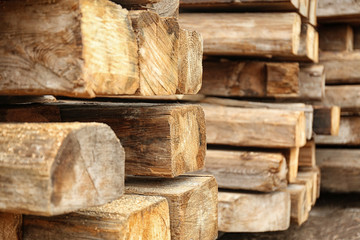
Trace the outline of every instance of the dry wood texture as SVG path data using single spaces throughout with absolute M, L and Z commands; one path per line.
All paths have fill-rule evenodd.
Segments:
M 161 17 L 178 17 L 179 13 L 179 0 L 156 0 L 152 1 L 152 0 L 147 1 L 147 0 L 144 1 L 140 0 L 141 1 L 135 0 L 136 1 L 128 0 L 111 0 L 118 3 L 122 5 L 123 7 L 134 10 L 148 10 L 152 11 L 156 13 Z
M 319 22 L 360 22 L 360 4 L 358 0 L 318 0 L 318 4 L 317 15 Z
M 325 106 L 314 106 L 314 120 L 313 124 L 314 132 L 319 135 L 332 135 L 334 136 L 338 135 L 339 131 L 340 121 L 340 108 L 337 106 L 333 106 L 329 107 Z
M 287 170 L 285 158 L 283 154 L 279 153 L 254 152 L 248 151 L 237 151 L 215 150 L 207 150 L 206 155 L 206 162 L 204 170 L 202 172 L 210 174 L 214 176 L 220 188 L 231 189 L 238 189 L 260 191 L 266 192 L 275 191 L 286 186 L 287 184 Z
M 321 189 L 326 191 L 337 192 L 360 192 L 360 151 L 357 149 L 331 149 L 326 148 L 322 149 L 316 149 L 316 155 L 317 163 L 321 170 Z
M 206 103 L 232 107 L 251 108 L 281 109 L 299 111 L 303 111 L 305 115 L 306 125 L 306 138 L 311 140 L 313 129 L 313 108 L 311 105 L 307 105 L 300 103 L 268 103 L 264 102 L 242 101 L 229 99 L 209 97 L 200 100 L 201 102 Z
M 199 31 L 202 35 L 204 40 L 204 54 L 209 55 L 227 55 L 250 56 L 265 56 L 269 57 L 274 56 L 280 57 L 285 56 L 293 56 L 298 54 L 300 37 L 301 23 L 300 16 L 295 13 L 204 13 L 185 13 L 180 15 L 180 23 L 183 28 Z
M 218 211 L 217 207 L 218 191 L 218 187 L 214 177 L 210 176 L 193 175 L 191 176 L 182 176 L 172 179 L 149 178 L 131 177 L 126 179 L 126 193 L 136 194 L 158 196 L 163 196 L 168 200 L 170 211 L 170 219 L 171 239 L 175 240 L 180 239 L 209 240 L 213 240 L 217 238 L 217 229 Z
M 291 220 L 298 224 L 298 225 L 302 225 L 308 218 L 309 215 L 309 211 L 307 201 L 307 195 L 306 186 L 302 184 L 291 184 L 286 188 L 286 192 L 290 193 L 291 203 Z
M 317 10 L 317 5 L 319 0 L 309 0 L 309 9 L 308 22 L 314 26 L 317 26 L 317 14 L 316 16 Z
M 321 100 L 324 98 L 325 94 L 325 72 L 324 67 L 323 65 L 307 64 L 303 64 L 300 66 L 299 81 L 299 87 L 300 91 L 299 96 L 300 99 L 309 100 Z
M 299 151 L 299 159 L 298 163 L 299 167 L 312 167 L 316 165 L 315 151 L 316 147 L 315 142 L 314 140 L 310 140 L 304 145 L 306 146 L 301 147 Z
M 288 149 L 284 150 L 284 154 L 287 162 L 288 172 L 287 176 L 288 182 L 293 183 L 297 180 L 296 179 L 298 171 L 299 154 L 300 150 L 299 147 L 295 147 Z
M 353 30 L 350 25 L 344 24 L 332 24 L 330 25 L 324 25 L 319 28 L 319 33 L 320 37 L 319 42 L 320 49 L 324 51 L 352 51 L 353 49 L 353 43 L 354 37 Z
M 298 61 L 315 62 L 316 64 L 319 60 L 319 53 L 318 55 L 319 47 L 319 35 L 317 31 L 312 25 L 307 23 L 303 23 L 301 26 L 300 43 L 299 48 L 296 54 L 291 56 L 291 55 L 287 57 L 289 58 Z
M 0 213 L 0 239 L 5 240 L 18 240 L 22 239 L 22 215 L 9 213 Z
M 112 128 L 119 139 L 126 152 L 125 161 L 126 161 L 125 170 L 126 174 L 169 177 L 173 177 L 191 171 L 195 171 L 201 169 L 204 165 L 204 161 L 206 145 L 205 126 L 204 112 L 200 106 L 192 105 L 168 104 L 123 103 L 69 102 L 62 104 L 57 104 L 39 105 L 24 107 L 21 106 L 0 108 L 1 115 L 0 121 L 4 122 L 17 121 L 15 122 L 28 121 L 70 121 L 93 122 L 91 121 L 103 122 L 107 124 Z
M 320 52 L 320 62 L 325 66 L 326 83 L 338 83 L 342 84 L 347 83 L 360 83 L 360 71 L 359 67 L 360 61 L 360 51 L 348 52 L 331 52 Z
M 301 183 L 307 185 L 308 185 L 309 201 L 308 203 L 309 207 L 309 211 L 311 208 L 311 206 L 315 205 L 318 193 L 317 189 L 318 177 L 318 173 L 310 169 L 308 170 L 299 170 L 297 177 L 297 183 Z
M 168 95 L 175 94 L 178 84 L 178 69 L 179 49 L 180 29 L 177 20 L 173 18 L 161 18 L 155 13 L 147 11 L 131 11 L 130 15 L 132 23 L 137 39 L 139 50 L 140 87 L 139 89 L 140 95 Z
M 290 221 L 290 207 L 291 205 L 289 193 L 285 192 L 261 193 L 241 193 L 219 192 L 219 231 L 228 232 L 253 232 L 276 231 L 285 230 L 289 227 Z
M 323 102 L 323 104 L 329 106 L 336 105 L 340 107 L 342 112 L 358 112 L 360 108 L 360 85 L 330 85 L 325 87 L 325 98 Z
M 8 0 L 0 3 L 0 62 L 0 95 L 41 95 L 45 94 L 62 95 L 74 97 L 93 97 L 97 95 L 134 94 L 139 86 L 138 55 L 138 48 L 127 10 L 121 8 L 121 6 L 106 0 L 85 0 L 51 1 L 36 0 L 29 2 Z
M 50 217 L 24 216 L 23 239 L 35 240 L 42 239 L 77 239 L 108 239 L 114 240 L 147 239 L 170 240 L 170 232 L 169 209 L 166 199 L 161 197 L 131 195 L 124 195 L 119 199 L 100 207 L 93 207 L 69 214 L 55 217 Z
M 353 26 L 354 40 L 354 49 L 359 50 L 360 48 L 360 25 L 356 25 L 358 26 Z
M 204 110 L 206 118 L 206 126 L 207 142 L 213 144 L 260 147 L 271 148 L 278 148 L 301 147 L 306 143 L 305 120 L 304 112 L 287 110 L 271 109 L 249 109 L 203 104 L 202 106 Z
M 121 196 L 123 192 L 124 178 L 124 167 L 125 153 L 113 131 L 106 124 L 94 123 L 25 123 L 23 124 L 0 124 L 0 152 L 1 156 L 0 167 L 1 182 L 0 201 L 0 209 L 6 211 L 49 216 L 73 211 L 82 208 L 106 203 Z
M 203 41 L 201 36 L 198 32 L 181 29 L 180 32 L 179 57 L 178 75 L 179 79 L 179 84 L 176 93 L 189 94 L 196 94 L 200 90 L 202 83 L 202 79 L 203 69 L 202 65 L 203 45 Z

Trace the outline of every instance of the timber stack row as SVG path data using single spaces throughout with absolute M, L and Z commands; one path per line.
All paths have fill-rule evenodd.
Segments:
M 0 239 L 204 239 L 213 240 L 217 238 L 217 199 L 218 187 L 214 177 L 207 175 L 188 175 L 187 173 L 202 169 L 204 165 L 206 146 L 206 134 L 204 113 L 201 106 L 190 104 L 145 103 L 138 100 L 121 101 L 120 96 L 143 96 L 183 94 L 194 94 L 198 92 L 202 79 L 202 39 L 199 33 L 182 28 L 177 21 L 179 1 L 126 1 L 90 0 L 20 1 L 6 0 L 0 2 L 0 92 L 1 96 L 0 117 L 0 219 Z M 84 100 L 79 98 L 101 97 L 107 98 L 94 100 Z
M 325 96 L 325 73 L 324 66 L 318 63 L 319 41 L 316 17 L 317 1 L 270 1 L 260 0 L 254 1 L 180 0 L 180 23 L 183 27 L 200 32 L 204 40 L 203 82 L 201 90 L 196 97 L 186 96 L 180 99 L 187 101 L 197 101 L 201 103 L 205 113 L 208 149 L 206 153 L 205 169 L 200 172 L 214 175 L 219 185 L 219 232 L 257 232 L 280 231 L 288 229 L 291 223 L 301 225 L 308 219 L 309 213 L 320 193 L 320 170 L 316 164 L 314 134 L 334 135 L 338 133 L 340 113 L 339 107 L 322 103 Z

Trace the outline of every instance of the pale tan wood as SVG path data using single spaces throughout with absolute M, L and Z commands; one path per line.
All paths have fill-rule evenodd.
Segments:
M 132 23 L 137 39 L 139 50 L 140 87 L 139 89 L 140 95 L 168 95 L 175 94 L 178 84 L 178 68 L 180 31 L 178 22 L 172 18 L 160 18 L 158 14 L 152 12 L 138 10 L 140 11 L 130 11 L 130 15 Z
M 176 92 L 184 94 L 196 94 L 200 90 L 202 83 L 202 79 L 203 69 L 202 65 L 203 47 L 203 41 L 201 36 L 198 32 L 181 29 L 180 32 L 179 57 L 178 75 L 179 79 L 179 83 L 178 88 Z
M 170 231 L 169 208 L 166 198 L 151 196 L 130 195 L 126 194 L 117 200 L 102 206 L 89 208 L 65 215 L 54 217 L 24 216 L 23 239 L 35 240 L 42 239 L 77 239 L 117 239 L 121 240 L 130 239 L 147 239 L 170 240 Z
M 206 161 L 205 168 L 200 172 L 213 175 L 216 178 L 219 188 L 228 189 L 238 189 L 268 192 L 274 191 L 286 187 L 287 183 L 287 170 L 285 157 L 281 152 L 273 153 L 249 151 L 210 150 L 206 151 Z
M 299 159 L 298 163 L 299 167 L 314 167 L 316 164 L 315 152 L 316 148 L 315 141 L 313 140 L 308 140 L 305 146 L 301 147 L 299 153 Z
M 355 0 L 319 0 L 318 3 L 317 16 L 319 22 L 360 22 L 360 4 Z
M 307 105 L 300 103 L 271 103 L 263 102 L 243 101 L 231 99 L 220 98 L 210 97 L 198 100 L 204 103 L 215 104 L 225 106 L 237 107 L 246 108 L 255 108 L 278 109 L 282 109 L 298 111 L 303 111 L 305 115 L 306 127 L 306 138 L 311 140 L 313 129 L 313 108 L 311 105 Z
M 2 211 L 50 216 L 73 211 L 86 207 L 103 204 L 122 196 L 124 183 L 124 167 L 125 153 L 119 141 L 113 131 L 107 125 L 99 123 L 30 123 L 12 124 L 2 123 L 0 127 L 0 153 L 2 157 L 0 163 L 1 184 L 0 195 L 0 207 Z
M 296 111 L 275 109 L 249 109 L 219 106 L 217 105 L 204 104 L 202 106 L 205 113 L 206 123 L 207 142 L 211 144 L 215 144 L 241 146 L 247 146 L 271 148 L 276 148 L 301 147 L 306 143 L 305 120 L 304 112 L 300 111 Z
M 329 52 L 331 51 L 324 52 L 320 52 L 320 62 L 325 66 L 326 83 L 332 83 L 336 84 L 341 83 L 341 84 L 350 83 L 360 83 L 360 72 L 359 68 L 360 60 L 360 50 L 350 52 Z
M 301 61 L 312 62 L 317 63 L 319 60 L 319 53 L 318 55 L 319 47 L 319 35 L 317 31 L 311 24 L 307 23 L 303 23 L 301 26 L 300 41 L 300 43 L 298 51 L 293 55 L 289 55 L 288 58 L 293 59 L 297 61 Z
M 0 239 L 7 240 L 18 240 L 22 239 L 22 215 L 18 214 L 8 213 L 1 212 L 0 215 Z
M 288 171 L 287 178 L 289 183 L 293 183 L 297 180 L 296 179 L 298 171 L 299 153 L 300 151 L 299 147 L 292 147 L 294 148 L 286 149 L 284 152 L 287 163 Z
M 299 81 L 299 87 L 300 91 L 299 95 L 300 95 L 299 99 L 310 100 L 321 100 L 324 98 L 325 94 L 325 72 L 324 67 L 323 65 L 315 64 L 303 64 L 300 66 Z
M 200 106 L 196 105 L 164 104 L 132 103 L 111 103 L 64 101 L 66 102 L 34 106 L 15 106 L 11 107 L 7 106 L 0 108 L 0 122 L 21 122 L 25 121 L 32 122 L 46 121 L 57 122 L 61 121 L 72 122 L 76 121 L 85 122 L 103 122 L 107 124 L 112 128 L 119 139 L 126 152 L 125 161 L 126 161 L 125 170 L 126 174 L 131 175 L 139 175 L 169 177 L 174 177 L 184 173 L 201 169 L 204 165 L 204 160 L 206 147 L 205 124 L 204 112 Z
M 181 26 L 185 28 L 198 31 L 202 34 L 204 41 L 204 54 L 209 55 L 227 55 L 250 56 L 280 57 L 285 56 L 293 56 L 298 54 L 301 25 L 301 20 L 299 15 L 295 13 L 183 13 L 179 18 Z
M 134 94 L 139 87 L 138 54 L 138 48 L 127 10 L 118 5 L 107 0 L 86 0 L 52 1 L 45 4 L 43 0 L 35 0 L 30 2 L 18 1 L 2 1 L 0 13 L 0 23 L 2 27 L 0 31 L 0 95 L 40 95 L 49 94 L 76 97 L 92 97 L 99 95 Z
M 340 116 L 341 112 L 339 107 L 337 106 L 314 106 L 314 121 L 313 125 L 314 129 L 314 132 L 319 135 L 328 135 L 337 136 L 339 132 L 340 120 Z
M 180 239 L 209 240 L 213 240 L 217 238 L 217 228 L 218 210 L 217 206 L 218 200 L 218 187 L 215 178 L 211 176 L 199 175 L 193 175 L 189 176 L 182 176 L 172 179 L 150 178 L 130 177 L 126 179 L 126 193 L 156 196 L 162 196 L 166 198 L 169 204 L 170 212 L 170 219 L 171 239 L 175 240 Z
M 296 184 L 300 184 L 305 186 L 306 192 L 306 196 L 305 201 L 306 211 L 310 211 L 311 210 L 312 202 L 312 198 L 313 190 L 316 189 L 314 185 L 313 186 L 314 182 L 313 183 L 312 178 L 308 178 L 300 177 L 300 170 L 296 179 L 294 182 Z
M 330 24 L 328 25 L 324 25 L 319 27 L 319 33 L 320 37 L 319 41 L 320 49 L 323 51 L 352 51 L 353 49 L 353 43 L 354 37 L 353 30 L 351 26 L 347 24 Z
M 179 0 L 134 0 L 136 1 L 128 0 L 114 0 L 112 1 L 116 2 L 120 4 L 124 7 L 133 10 L 148 10 L 156 13 L 161 17 L 175 17 L 177 18 L 179 14 Z
M 144 5 L 150 3 L 156 3 L 162 1 L 160 0 L 114 0 L 112 1 L 125 6 L 126 5 Z
M 301 184 L 289 184 L 285 191 L 289 193 L 290 194 L 291 202 L 291 221 L 295 222 L 299 226 L 303 224 L 308 218 L 309 214 L 309 208 L 307 200 L 307 190 L 305 185 Z
M 354 49 L 359 50 L 360 50 L 360 25 L 356 26 L 353 26 L 354 40 Z
M 309 14 L 308 19 L 309 23 L 313 25 L 313 26 L 317 26 L 317 5 L 319 0 L 310 0 L 309 7 Z
M 337 136 L 317 135 L 315 137 L 316 144 L 327 145 L 360 145 L 360 137 L 359 133 L 360 125 L 360 117 L 358 116 L 342 116 L 340 120 L 339 134 Z
M 321 170 L 321 189 L 325 191 L 338 192 L 360 192 L 360 151 L 357 149 L 339 149 L 321 148 L 316 150 L 317 163 Z
M 309 211 L 311 208 L 311 206 L 315 205 L 317 197 L 318 192 L 317 190 L 318 174 L 317 172 L 312 170 L 313 169 L 307 170 L 302 170 L 304 169 L 298 171 L 297 179 L 298 183 L 304 183 L 308 185 L 309 185 L 309 200 L 310 198 Z
M 325 91 L 325 98 L 323 102 L 324 105 L 331 106 L 335 105 L 339 107 L 340 107 L 342 112 L 358 112 L 360 107 L 360 100 L 359 96 L 360 90 L 360 85 L 356 84 L 357 85 L 332 85 L 326 86 Z
M 219 204 L 219 230 L 223 232 L 256 232 L 275 231 L 286 230 L 290 224 L 290 214 L 291 202 L 289 193 L 285 192 L 259 193 L 247 193 L 225 192 L 219 192 L 218 198 Z

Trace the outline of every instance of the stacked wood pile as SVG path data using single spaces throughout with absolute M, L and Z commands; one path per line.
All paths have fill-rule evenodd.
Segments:
M 310 211 L 320 194 L 320 172 L 315 159 L 315 143 L 312 134 L 334 135 L 338 134 L 340 110 L 337 106 L 318 104 L 314 106 L 308 103 L 321 102 L 325 94 L 325 79 L 324 66 L 318 63 L 318 37 L 316 16 L 317 1 L 216 1 L 181 0 L 180 5 L 180 22 L 183 27 L 201 32 L 204 40 L 204 65 L 203 85 L 197 97 L 185 97 L 181 100 L 201 102 L 205 112 L 208 148 L 206 155 L 205 169 L 201 172 L 215 175 L 219 188 L 219 230 L 223 232 L 261 232 L 287 230 L 291 222 L 297 225 L 303 224 L 307 219 Z
M 0 239 L 216 239 L 218 234 L 217 221 L 217 197 L 218 187 L 214 176 L 186 174 L 203 168 L 206 148 L 206 134 L 204 113 L 201 106 L 190 104 L 145 103 L 138 100 L 124 100 L 108 97 L 170 95 L 177 93 L 195 94 L 199 91 L 202 79 L 202 38 L 196 31 L 183 29 L 177 20 L 179 5 L 178 1 L 77 0 L 33 1 L 5 0 L 0 2 L 0 94 L 5 96 L 0 98 L 0 186 Z M 79 98 L 107 97 L 96 101 Z

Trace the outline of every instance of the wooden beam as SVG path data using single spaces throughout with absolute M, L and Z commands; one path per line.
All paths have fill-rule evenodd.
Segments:
M 291 205 L 289 193 L 285 192 L 259 193 L 247 193 L 225 192 L 219 192 L 219 231 L 226 232 L 254 232 L 277 231 L 285 230 L 289 227 L 290 221 L 290 207 Z
M 296 180 L 297 175 L 298 171 L 299 153 L 300 152 L 299 147 L 294 147 L 292 148 L 291 148 L 284 150 L 284 154 L 287 162 L 288 171 L 287 178 L 289 183 L 294 183 Z
M 325 94 L 325 72 L 324 67 L 323 65 L 313 64 L 303 64 L 300 66 L 299 81 L 299 87 L 300 91 L 299 95 L 299 99 L 308 100 L 321 100 L 324 98 Z
M 178 84 L 178 69 L 179 49 L 180 29 L 177 20 L 173 18 L 161 18 L 155 13 L 147 11 L 130 11 L 130 15 L 132 23 L 137 39 L 139 50 L 140 91 L 140 95 L 168 95 L 175 94 Z
M 297 55 L 300 43 L 300 39 L 301 21 L 300 16 L 295 13 L 183 13 L 179 18 L 181 26 L 187 29 L 195 30 L 200 32 L 204 39 L 204 55 L 225 55 L 248 56 L 265 56 L 270 57 L 274 56 L 278 57 L 291 56 Z M 257 31 L 253 31 L 256 27 Z
M 0 109 L 1 114 L 0 119 L 3 122 L 42 121 L 91 122 L 103 122 L 107 124 L 112 128 L 124 147 L 126 153 L 125 160 L 126 161 L 125 170 L 126 174 L 131 175 L 139 175 L 169 177 L 174 177 L 184 173 L 201 169 L 204 165 L 204 160 L 206 147 L 205 124 L 204 112 L 200 106 L 192 105 L 168 104 L 126 103 L 110 103 L 65 101 L 65 102 L 45 105 L 4 107 Z
M 331 24 L 327 25 L 324 25 L 319 27 L 319 31 L 320 39 L 319 43 L 321 51 L 352 51 L 353 49 L 353 43 L 354 37 L 353 30 L 351 26 L 347 24 Z
M 47 239 L 143 239 L 149 239 L 170 240 L 170 232 L 169 209 L 166 199 L 161 197 L 132 195 L 124 195 L 119 199 L 102 206 L 89 208 L 65 215 L 53 217 L 24 216 L 23 233 L 24 239 L 34 240 L 44 238 L 45 235 Z
M 93 97 L 100 95 L 135 94 L 139 86 L 138 55 L 138 49 L 127 11 L 120 6 L 107 0 L 100 0 L 96 1 L 88 0 L 53 1 L 46 4 L 41 0 L 35 0 L 30 2 L 16 1 L 2 1 L 0 9 L 0 25 L 3 26 L 0 31 L 0 87 L 0 95 L 42 95 L 46 94 L 76 97 Z
M 296 223 L 296 224 L 300 226 L 301 225 L 308 219 L 309 213 L 308 205 L 307 200 L 307 190 L 305 185 L 301 184 L 289 184 L 285 191 L 289 193 L 290 194 L 291 202 L 291 221 Z
M 0 164 L 1 185 L 0 194 L 0 210 L 9 212 L 42 215 L 47 216 L 66 213 L 91 206 L 104 204 L 121 196 L 123 192 L 124 180 L 124 167 L 125 153 L 119 141 L 113 131 L 107 125 L 98 123 L 28 123 L 14 124 L 0 124 L 0 152 L 3 159 Z
M 0 215 L 0 239 L 13 240 L 18 240 L 22 239 L 22 215 L 20 214 L 7 213 L 1 212 Z
M 316 164 L 315 151 L 316 147 L 315 142 L 314 140 L 308 140 L 306 144 L 302 147 L 300 148 L 298 165 L 300 166 L 298 167 L 314 167 Z
M 315 27 L 317 26 L 317 10 L 318 0 L 310 0 L 309 5 L 309 11 L 308 22 Z
M 173 17 L 177 18 L 179 15 L 179 0 L 138 0 L 134 1 L 130 0 L 111 0 L 118 3 L 122 6 L 129 9 L 134 10 L 149 10 L 156 13 L 161 17 Z
M 300 147 L 306 144 L 305 121 L 305 117 L 304 112 L 298 111 L 271 109 L 248 109 L 204 104 L 202 105 L 206 118 L 206 126 L 207 142 L 211 144 L 215 144 L 239 146 L 261 147 L 268 148 L 283 148 Z
M 291 55 L 286 58 L 291 59 L 292 59 L 296 61 L 311 62 L 317 63 L 319 60 L 319 35 L 317 31 L 311 24 L 307 23 L 303 23 L 301 26 L 300 41 L 299 49 L 295 55 Z
M 360 107 L 360 98 L 358 98 L 358 96 L 360 89 L 360 85 L 356 84 L 357 85 L 352 85 L 348 84 L 350 85 L 332 85 L 326 86 L 325 91 L 326 94 L 324 99 L 323 104 L 329 106 L 336 105 L 340 107 L 342 112 L 358 112 Z
M 298 173 L 297 178 L 298 183 L 305 183 L 305 184 L 309 183 L 309 200 L 310 198 L 309 211 L 312 205 L 313 206 L 314 206 L 316 202 L 318 192 L 317 194 L 317 190 L 318 174 L 317 172 L 312 170 L 313 169 L 305 170 L 301 169 Z
M 354 49 L 359 50 L 360 50 L 360 25 L 356 25 L 358 26 L 353 26 L 354 38 Z
M 317 12 L 318 21 L 322 23 L 325 22 L 360 22 L 360 7 L 357 1 L 349 0 L 319 0 Z
M 339 132 L 340 120 L 340 108 L 337 106 L 314 106 L 314 116 L 313 129 L 316 134 L 321 135 L 328 135 L 337 136 Z
M 229 189 L 237 189 L 267 192 L 275 191 L 285 187 L 287 184 L 287 170 L 285 158 L 282 153 L 271 153 L 265 152 L 243 151 L 214 150 L 207 150 L 206 155 L 206 161 L 205 168 L 200 172 L 210 174 L 214 176 L 220 188 Z
M 360 117 L 358 116 L 342 116 L 340 120 L 339 134 L 337 136 L 317 135 L 315 136 L 315 140 L 316 144 L 323 145 L 350 145 L 355 146 L 360 145 L 360 136 L 358 132 L 360 128 Z
M 271 103 L 263 102 L 243 101 L 231 99 L 219 98 L 212 97 L 208 97 L 200 100 L 202 103 L 206 103 L 232 107 L 248 108 L 252 108 L 259 109 L 257 108 L 276 109 L 280 109 L 298 111 L 303 111 L 305 115 L 306 127 L 306 138 L 311 140 L 313 129 L 313 108 L 311 105 L 307 105 L 300 103 Z
M 203 47 L 203 43 L 202 36 L 198 32 L 180 29 L 180 34 L 179 57 L 179 63 L 178 70 L 179 84 L 176 93 L 185 94 L 196 94 L 200 89 L 202 85 L 202 79 L 203 69 L 202 65 Z
M 360 151 L 357 149 L 338 149 L 322 148 L 316 150 L 317 163 L 321 170 L 321 189 L 325 191 L 336 192 L 360 192 Z
M 324 65 L 325 69 L 326 81 L 327 84 L 337 84 L 356 83 L 360 83 L 360 71 L 358 67 L 360 63 L 360 51 L 346 52 L 332 52 L 329 51 L 325 52 L 320 52 L 320 62 Z
M 266 71 L 266 96 L 277 97 L 286 96 L 288 97 L 293 95 L 298 97 L 299 89 L 299 67 L 297 64 L 285 63 L 265 63 Z
M 189 176 L 182 176 L 172 179 L 152 178 L 130 177 L 126 179 L 126 193 L 154 196 L 162 196 L 166 198 L 169 204 L 170 212 L 170 219 L 171 239 L 177 240 L 180 239 L 197 239 L 212 240 L 217 238 L 218 211 L 217 202 L 218 187 L 215 178 L 211 176 L 199 175 L 193 175 Z

